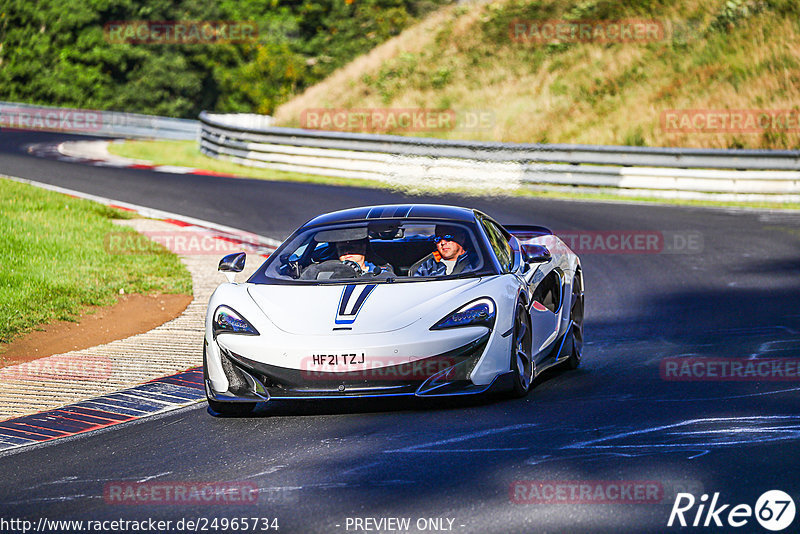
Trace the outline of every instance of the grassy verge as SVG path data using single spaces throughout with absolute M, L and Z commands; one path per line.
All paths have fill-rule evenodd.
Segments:
M 109 150 L 114 154 L 125 157 L 150 161 L 157 164 L 185 166 L 267 180 L 311 182 L 332 185 L 381 188 L 400 190 L 412 194 L 421 194 L 435 192 L 444 192 L 457 193 L 469 196 L 481 196 L 487 193 L 474 188 L 456 188 L 429 190 L 416 188 L 408 189 L 378 181 L 327 177 L 273 170 L 252 168 L 208 157 L 200 153 L 195 141 L 127 141 L 111 144 Z M 708 200 L 662 199 L 647 197 L 625 197 L 617 195 L 610 189 L 606 192 L 595 192 L 541 191 L 530 189 L 520 189 L 507 194 L 518 196 L 561 199 L 615 201 L 615 202 L 650 202 L 656 204 L 695 206 L 763 208 L 776 209 L 800 209 L 800 203 L 742 202 L 727 202 Z
M 278 126 L 302 125 L 305 111 L 321 108 L 348 109 L 437 109 L 488 117 L 480 122 L 457 121 L 452 129 L 432 128 L 426 134 L 437 137 L 494 141 L 733 148 L 799 149 L 800 137 L 795 129 L 779 121 L 755 128 L 727 128 L 709 121 L 708 127 L 667 127 L 667 111 L 717 110 L 749 110 L 756 115 L 763 110 L 796 110 L 800 92 L 800 3 L 795 0 L 581 0 L 498 0 L 449 5 L 355 60 L 277 108 L 273 114 Z M 559 41 L 530 39 L 546 21 L 581 21 L 601 30 L 606 22 L 627 19 L 646 21 L 660 28 L 659 35 L 619 42 L 578 38 Z M 375 131 L 405 135 L 423 135 L 398 126 L 394 130 L 381 127 Z
M 74 198 L 0 178 L 0 266 L 0 309 L 4 311 L 0 326 L 0 349 L 16 336 L 53 320 L 73 320 L 88 307 L 114 304 L 121 289 L 126 293 L 144 293 L 155 292 L 191 294 L 191 277 L 177 257 L 162 247 L 148 254 L 113 255 L 106 249 L 106 237 L 113 233 L 130 232 L 136 234 L 133 230 L 113 224 L 112 220 L 131 217 L 128 213 L 85 200 Z

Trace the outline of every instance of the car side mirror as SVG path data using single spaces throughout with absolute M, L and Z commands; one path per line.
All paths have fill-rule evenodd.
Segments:
M 548 263 L 552 258 L 551 254 L 547 247 L 542 245 L 523 245 L 523 254 L 526 263 Z
M 224 256 L 219 263 L 218 270 L 224 273 L 229 282 L 233 282 L 235 278 L 235 273 L 243 271 L 246 259 L 246 252 L 241 252 L 239 253 L 234 253 Z

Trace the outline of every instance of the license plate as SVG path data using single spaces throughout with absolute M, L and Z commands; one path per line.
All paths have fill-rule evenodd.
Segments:
M 365 353 L 347 353 L 345 354 L 313 354 L 311 363 L 315 366 L 327 367 L 328 366 L 338 366 L 357 365 L 365 363 Z

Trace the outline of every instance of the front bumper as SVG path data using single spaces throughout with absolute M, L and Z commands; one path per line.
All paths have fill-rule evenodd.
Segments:
M 488 385 L 476 385 L 470 379 L 470 374 L 485 350 L 490 336 L 488 331 L 484 336 L 454 350 L 412 362 L 348 372 L 330 372 L 285 368 L 258 362 L 224 349 L 220 351 L 220 358 L 229 386 L 228 390 L 223 392 L 214 390 L 212 383 L 206 376 L 206 392 L 210 399 L 225 402 L 263 402 L 272 399 L 344 398 L 415 396 L 420 397 L 435 397 L 484 393 L 511 389 L 511 374 L 498 376 Z

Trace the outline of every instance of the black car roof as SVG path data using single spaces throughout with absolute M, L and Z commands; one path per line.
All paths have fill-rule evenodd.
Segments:
M 318 216 L 308 221 L 303 227 L 315 226 L 328 224 L 393 218 L 424 219 L 441 219 L 465 222 L 471 222 L 475 220 L 475 215 L 473 209 L 452 206 L 425 204 L 397 204 L 393 205 L 370 206 L 354 208 L 338 211 Z

